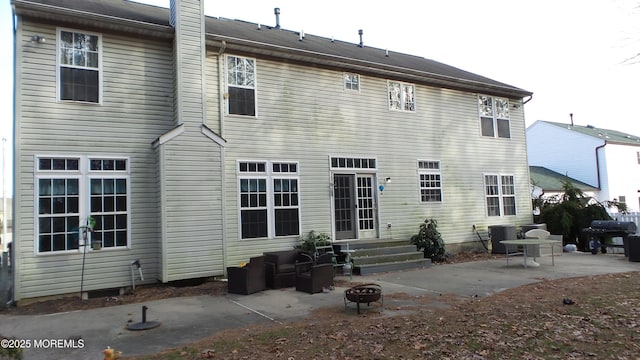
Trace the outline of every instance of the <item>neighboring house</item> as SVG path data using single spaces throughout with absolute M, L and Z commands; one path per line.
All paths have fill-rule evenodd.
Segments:
M 241 21 L 205 17 L 201 0 L 173 0 L 169 9 L 118 0 L 12 0 L 17 20 L 16 34 L 15 189 L 16 300 L 78 291 L 84 262 L 84 291 L 131 286 L 130 263 L 139 258 L 147 282 L 225 275 L 225 267 L 235 265 L 265 251 L 291 249 L 310 230 L 328 233 L 335 241 L 386 238 L 410 239 L 425 218 L 436 218 L 449 250 L 478 244 L 471 226 L 485 227 L 496 224 L 522 225 L 532 222 L 523 102 L 531 92 L 423 58 Z M 97 223 L 90 237 L 102 250 L 85 247 L 78 230 L 91 216 Z
M 583 182 L 540 166 L 529 166 L 532 188 L 532 197 L 537 198 L 541 196 L 544 198 L 549 198 L 560 195 L 564 193 L 563 185 L 567 180 L 574 187 L 582 191 L 587 197 L 597 197 L 598 189 Z
M 599 202 L 616 200 L 626 204 L 630 211 L 638 211 L 640 207 L 640 137 L 612 130 L 597 128 L 589 125 L 585 126 L 542 121 L 537 121 L 526 129 L 529 165 L 544 167 L 587 184 L 599 190 L 594 195 Z
M 563 187 L 567 180 L 574 187 L 582 191 L 585 196 L 593 198 L 597 198 L 598 189 L 580 181 L 576 180 L 543 167 L 537 166 L 529 166 L 530 174 L 532 189 L 531 188 L 532 199 L 537 199 L 541 198 L 546 200 L 550 200 L 558 197 L 565 193 Z M 540 210 L 534 208 L 534 215 Z

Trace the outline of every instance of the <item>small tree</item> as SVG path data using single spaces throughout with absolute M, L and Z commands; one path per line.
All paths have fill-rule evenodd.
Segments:
M 622 212 L 626 211 L 626 205 L 613 201 L 609 201 L 601 203 L 592 198 L 587 196 L 579 189 L 574 186 L 571 182 L 567 180 L 563 184 L 563 194 L 553 198 L 543 201 L 539 217 L 539 222 L 547 224 L 547 230 L 553 233 L 562 234 L 565 243 L 577 243 L 578 247 L 581 251 L 589 251 L 588 237 L 583 234 L 582 230 L 590 226 L 592 220 L 612 220 L 606 210 L 607 208 L 616 207 Z
M 425 219 L 425 221 L 420 225 L 419 232 L 411 237 L 411 243 L 417 246 L 418 250 L 422 250 L 425 258 L 429 258 L 433 261 L 441 261 L 445 260 L 445 246 L 440 234 L 437 229 L 437 221 L 434 219 Z

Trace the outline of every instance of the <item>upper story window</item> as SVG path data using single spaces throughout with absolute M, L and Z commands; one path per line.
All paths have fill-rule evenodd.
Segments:
M 418 160 L 418 173 L 420 188 L 420 202 L 442 202 L 442 189 L 440 167 L 440 161 L 428 161 Z
M 247 58 L 234 56 L 227 56 L 227 74 L 228 114 L 239 115 L 256 116 L 256 83 L 255 60 Z
M 511 216 L 516 215 L 515 186 L 514 177 L 513 175 L 484 175 L 484 182 L 487 213 L 488 216 Z
M 100 103 L 101 79 L 100 69 L 101 47 L 101 39 L 99 35 L 60 29 L 58 33 L 58 50 L 59 54 L 58 58 L 59 74 L 59 99 L 64 100 L 95 103 Z
M 399 82 L 389 81 L 388 84 L 388 89 L 389 109 L 393 110 L 408 111 L 415 111 L 415 89 L 414 85 Z
M 347 90 L 359 91 L 360 89 L 360 79 L 358 74 L 346 73 L 344 73 L 344 88 Z
M 510 138 L 510 125 L 509 104 L 509 100 L 505 98 L 500 98 L 482 95 L 478 95 L 478 100 L 482 136 L 506 138 Z

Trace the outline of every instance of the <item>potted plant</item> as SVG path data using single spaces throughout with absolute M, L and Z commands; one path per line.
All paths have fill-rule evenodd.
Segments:
M 330 236 L 324 233 L 317 233 L 312 229 L 307 235 L 301 238 L 301 243 L 298 247 L 304 251 L 306 251 L 314 255 L 318 247 L 323 246 L 327 246 L 331 245 Z

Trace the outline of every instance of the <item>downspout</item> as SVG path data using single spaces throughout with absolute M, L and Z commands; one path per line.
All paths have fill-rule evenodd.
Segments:
M 601 190 L 601 181 L 600 172 L 599 155 L 598 157 L 599 151 L 600 149 L 605 147 L 607 143 L 605 141 L 605 143 L 601 145 L 596 147 L 595 150 L 596 167 L 597 175 L 597 189 L 600 190 Z
M 227 237 L 226 239 L 227 232 L 226 191 L 225 181 L 226 183 L 226 162 L 225 153 L 226 147 L 222 146 L 220 151 L 221 171 L 221 184 L 222 186 L 221 193 L 222 229 L 222 249 L 223 253 L 222 260 L 224 277 L 228 275 L 226 273 L 227 263 Z M 224 117 L 225 113 L 224 108 L 225 101 L 224 90 L 224 64 L 223 57 L 226 47 L 226 42 L 222 41 L 218 54 L 219 86 L 219 93 L 221 96 L 219 103 L 219 111 L 220 137 L 224 138 Z
M 523 105 L 527 104 L 528 102 L 532 100 L 533 95 L 530 95 L 528 100 L 527 98 L 527 100 L 523 102 Z
M 224 138 L 224 116 L 225 114 L 224 107 L 227 95 L 225 92 L 224 62 L 224 53 L 226 49 L 226 41 L 222 40 L 218 54 L 218 69 L 219 73 L 218 78 L 220 79 L 219 84 L 219 93 L 221 96 L 219 103 L 219 114 L 220 120 L 219 119 L 220 130 L 219 128 L 220 137 Z
M 15 246 L 15 242 L 19 237 L 19 229 L 16 237 L 17 224 L 16 219 L 16 208 L 15 204 L 19 203 L 21 197 L 18 197 L 18 202 L 16 202 L 16 184 L 20 184 L 17 180 L 19 175 L 15 170 L 16 166 L 16 159 L 18 158 L 15 133 L 17 128 L 17 101 L 16 97 L 17 91 L 17 75 L 18 71 L 17 66 L 17 17 L 15 9 L 15 5 L 12 5 L 12 15 L 13 45 L 13 91 L 14 97 L 12 106 L 13 106 L 12 146 L 12 196 L 12 205 L 11 209 L 12 217 L 12 243 L 10 251 L 8 255 L 11 259 L 11 271 L 10 298 L 6 305 L 11 305 L 15 304 L 16 294 L 16 286 L 18 279 L 18 272 L 20 272 L 22 259 L 18 260 L 16 254 L 18 251 Z M 3 238 L 3 247 L 6 240 L 7 239 Z M 4 173 L 3 174 L 3 183 L 5 182 Z M 6 213 L 2 215 L 7 218 Z M 6 197 L 5 193 L 2 197 Z M 3 157 L 3 162 L 5 161 Z

